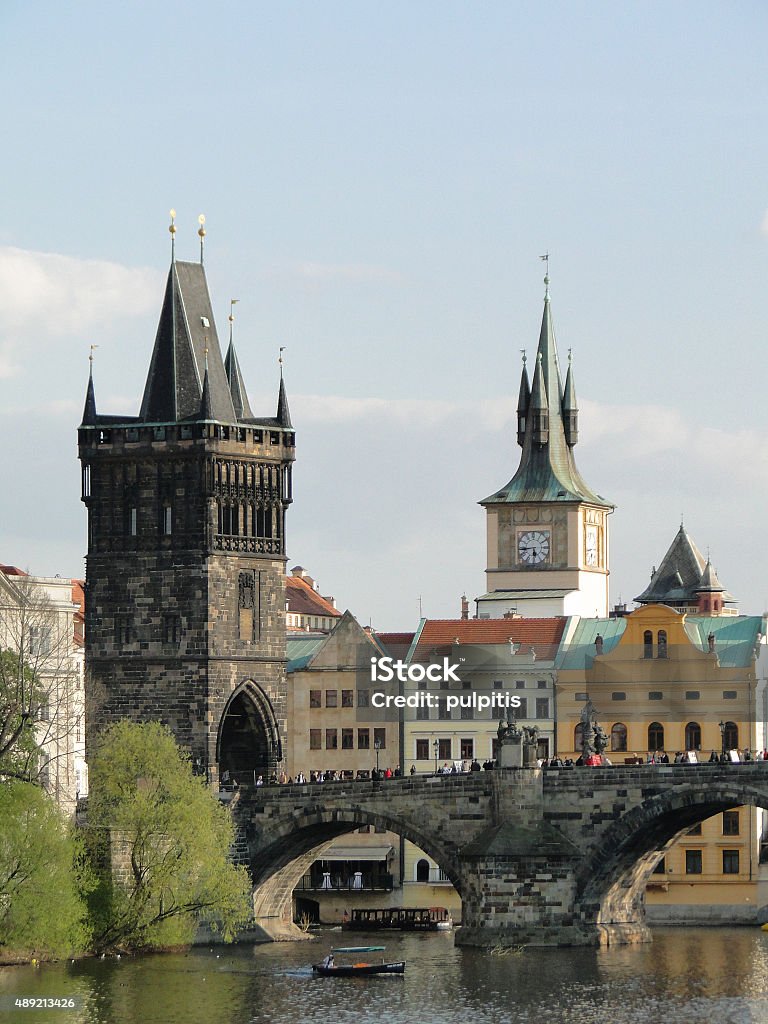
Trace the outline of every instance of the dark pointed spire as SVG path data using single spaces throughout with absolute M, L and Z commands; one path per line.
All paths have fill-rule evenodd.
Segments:
M 200 419 L 206 421 L 212 421 L 216 419 L 213 409 L 211 397 L 210 380 L 207 365 L 205 370 L 200 409 Z
M 82 425 L 94 425 L 97 421 L 97 417 L 94 386 L 93 379 L 93 350 L 94 346 L 91 346 L 91 353 L 89 357 L 90 369 L 82 421 Z
M 519 445 L 523 447 L 530 403 L 531 391 L 527 371 L 527 357 L 524 348 L 522 351 L 522 359 L 523 365 L 522 369 L 517 412 L 518 421 L 517 440 Z
M 532 385 L 529 407 L 530 427 L 532 440 L 539 444 L 546 444 L 549 439 L 549 405 L 542 367 L 543 363 L 542 354 L 540 350 L 537 355 L 537 362 Z
M 287 396 L 283 377 L 282 366 L 282 355 L 280 358 L 280 381 L 277 411 L 277 421 L 280 426 L 292 428 Z
M 563 397 L 563 420 L 566 443 L 571 449 L 578 441 L 578 409 L 575 391 L 575 386 L 573 382 L 572 357 L 569 349 L 568 360 L 568 367 Z
M 139 418 L 146 422 L 172 422 L 197 418 L 200 414 L 206 346 L 208 353 L 210 418 L 222 423 L 236 423 L 237 419 L 221 354 L 203 266 L 199 264 L 174 261 L 169 270 L 165 295 Z
M 238 419 L 252 419 L 253 417 L 235 350 L 233 333 L 234 329 L 234 305 L 240 300 L 232 299 L 230 303 L 231 307 L 229 318 L 229 344 L 224 363 L 226 373 L 234 409 Z

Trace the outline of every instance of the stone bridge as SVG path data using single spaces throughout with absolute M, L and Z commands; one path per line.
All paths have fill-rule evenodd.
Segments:
M 461 944 L 601 945 L 648 940 L 644 902 L 645 883 L 660 855 L 697 822 L 740 804 L 768 807 L 768 761 L 738 765 L 633 766 L 565 769 L 508 769 L 448 776 L 416 776 L 390 780 L 272 787 L 240 791 L 233 807 L 240 832 L 245 835 L 254 886 L 254 905 L 258 923 L 274 938 L 291 936 L 292 890 L 313 860 L 318 859 L 333 840 L 366 824 L 393 831 L 416 844 L 438 863 L 461 895 L 463 925 L 456 937 Z

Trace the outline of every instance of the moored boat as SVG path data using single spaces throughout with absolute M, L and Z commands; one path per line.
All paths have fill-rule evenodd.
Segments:
M 328 977 L 345 977 L 390 974 L 404 974 L 406 961 L 376 964 L 366 963 L 347 964 L 327 966 L 320 964 L 312 965 L 313 973 L 319 976 Z
M 429 931 L 448 930 L 453 927 L 452 917 L 445 907 L 418 908 L 398 908 L 354 908 L 351 917 L 342 921 L 342 928 L 348 930 L 372 931 L 384 929 Z

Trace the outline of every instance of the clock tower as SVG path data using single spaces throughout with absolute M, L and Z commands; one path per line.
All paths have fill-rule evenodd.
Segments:
M 586 617 L 605 617 L 608 613 L 608 517 L 615 507 L 587 486 L 576 466 L 573 451 L 578 439 L 578 411 L 570 353 L 563 387 L 552 319 L 548 275 L 545 279 L 544 311 L 531 383 L 524 353 L 517 413 L 517 442 L 523 450 L 517 471 L 510 482 L 480 503 L 487 511 L 487 593 L 477 599 L 478 616 L 496 618 L 512 612 L 534 617 L 577 614 Z

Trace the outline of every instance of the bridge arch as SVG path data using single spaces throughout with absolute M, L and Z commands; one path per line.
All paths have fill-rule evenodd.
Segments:
M 703 779 L 698 779 L 689 786 L 659 791 L 626 813 L 601 834 L 599 841 L 590 848 L 576 877 L 576 893 L 583 912 L 598 925 L 619 926 L 636 922 L 642 918 L 645 886 L 658 860 L 694 825 L 728 809 L 746 805 L 768 808 L 768 787 L 750 783 L 742 779 L 708 784 Z
M 314 860 L 322 859 L 323 853 L 336 839 L 366 825 L 394 833 L 415 844 L 437 863 L 461 896 L 463 882 L 457 851 L 421 826 L 418 819 L 418 805 L 413 807 L 414 819 L 374 806 L 326 806 L 320 793 L 310 807 L 304 806 L 299 816 L 292 815 L 270 820 L 268 828 L 261 830 L 251 822 L 248 839 L 251 851 L 250 870 L 254 891 L 254 914 L 258 922 L 273 936 L 291 928 L 293 891 Z M 291 804 L 289 792 L 283 790 L 281 797 L 286 799 L 287 807 Z

